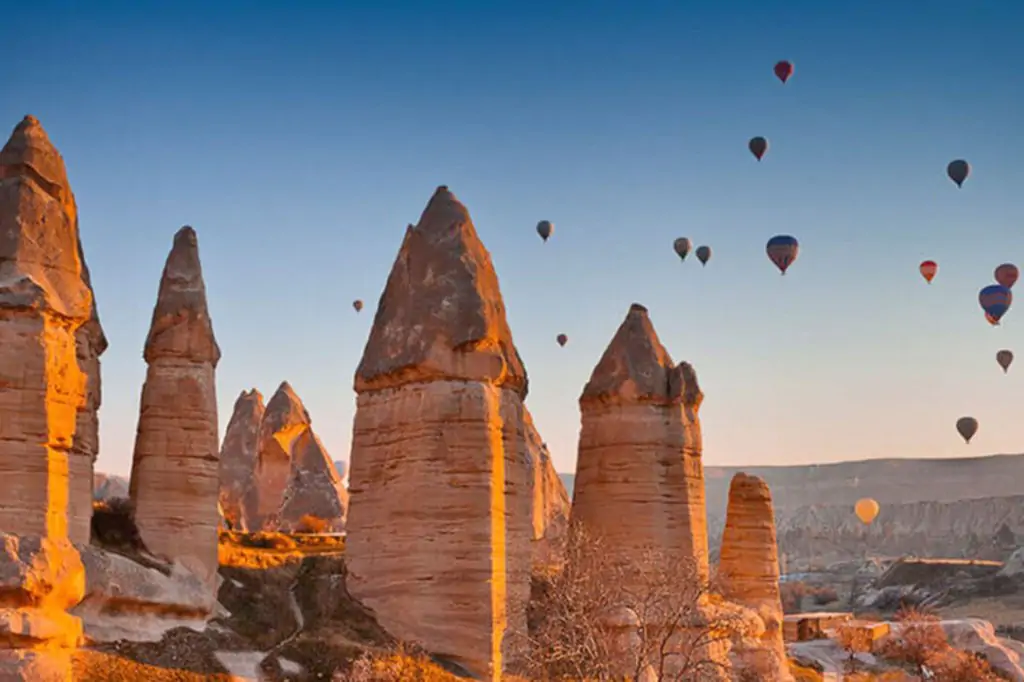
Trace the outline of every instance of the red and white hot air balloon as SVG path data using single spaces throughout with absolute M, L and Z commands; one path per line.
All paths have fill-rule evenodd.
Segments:
M 783 60 L 776 63 L 773 69 L 776 76 L 784 85 L 792 75 L 794 70 L 794 67 L 792 63 L 786 60 Z
M 936 262 L 932 260 L 925 260 L 920 264 L 919 269 L 920 273 L 929 284 L 931 283 L 937 272 L 938 266 Z

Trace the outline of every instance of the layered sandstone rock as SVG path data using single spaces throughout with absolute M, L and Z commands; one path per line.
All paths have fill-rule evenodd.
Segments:
M 560 549 L 564 544 L 570 512 L 570 500 L 563 484 L 554 468 L 548 448 L 537 431 L 528 408 L 523 407 L 523 427 L 533 478 L 532 526 L 533 530 L 533 561 L 537 564 L 546 564 L 556 560 Z
M 255 530 L 277 528 L 279 515 L 291 473 L 292 463 L 291 459 L 295 441 L 309 426 L 310 418 L 305 408 L 288 382 L 283 381 L 268 403 L 259 426 L 257 441 L 257 461 L 254 475 L 245 500 L 246 513 L 249 527 Z
M 243 530 L 248 527 L 246 515 L 243 509 L 244 496 L 252 484 L 258 459 L 259 428 L 265 409 L 262 396 L 255 388 L 241 393 L 235 403 L 232 415 L 227 427 L 220 452 L 219 474 L 220 488 L 219 498 L 221 511 L 225 520 L 231 528 Z
M 306 516 L 325 523 L 324 530 L 335 532 L 344 530 L 348 501 L 348 494 L 326 451 L 313 430 L 308 412 L 289 384 L 284 382 L 270 401 L 264 421 L 269 427 L 261 432 L 261 462 L 266 461 L 272 466 L 279 461 L 290 462 L 290 469 L 276 516 L 279 528 L 290 531 L 304 531 L 313 530 L 304 525 Z
M 443 186 L 434 194 L 416 227 L 409 227 L 379 304 L 370 336 L 355 378 L 357 401 L 349 475 L 351 501 L 346 549 L 351 593 L 376 612 L 381 624 L 394 635 L 455 660 L 477 675 L 495 680 L 523 642 L 530 559 L 532 475 L 522 423 L 528 377 L 513 342 L 493 265 L 464 206 Z
M 779 570 L 776 534 L 771 494 L 767 485 L 758 477 L 739 473 L 734 476 L 730 487 L 726 526 L 723 536 L 718 570 L 722 593 L 728 599 L 757 612 L 766 627 L 757 646 L 739 648 L 735 651 L 739 666 L 762 679 L 773 680 L 790 680 L 782 633 L 782 610 L 779 587 Z
M 150 552 L 180 562 L 212 585 L 217 571 L 218 435 L 215 370 L 221 354 L 214 335 L 208 310 L 195 230 L 186 226 L 177 232 L 163 272 L 144 355 L 148 368 L 141 398 L 140 413 L 130 483 L 130 495 L 135 507 L 137 525 Z
M 701 456 L 702 444 L 698 411 L 703 398 L 693 369 L 687 362 L 676 365 L 660 342 L 645 307 L 634 303 L 596 367 L 579 400 L 582 418 L 572 512 L 573 518 L 626 563 L 649 551 L 676 565 L 691 564 L 698 575 L 705 579 L 709 570 Z

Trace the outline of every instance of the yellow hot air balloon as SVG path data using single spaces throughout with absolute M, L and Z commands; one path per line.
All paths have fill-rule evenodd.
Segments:
M 855 505 L 855 512 L 858 518 L 865 524 L 869 524 L 875 519 L 878 514 L 880 509 L 879 505 L 874 499 L 868 498 L 864 498 L 857 501 Z

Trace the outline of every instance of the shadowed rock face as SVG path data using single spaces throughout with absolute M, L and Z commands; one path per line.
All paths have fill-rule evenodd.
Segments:
M 293 453 L 296 439 L 310 427 L 311 421 L 306 409 L 288 382 L 283 381 L 268 403 L 259 427 L 257 464 L 256 471 L 245 501 L 249 526 L 254 529 L 276 528 L 285 493 L 291 474 Z
M 776 533 L 771 494 L 766 483 L 756 476 L 750 476 L 740 472 L 733 477 L 730 487 L 726 526 L 723 537 L 719 565 L 719 575 L 723 595 L 728 599 L 757 612 L 766 626 L 759 646 L 737 652 L 742 665 L 752 673 L 764 676 L 770 671 L 775 674 L 769 679 L 790 680 L 789 674 L 779 674 L 788 668 L 782 634 L 782 607 L 780 597 Z
M 260 424 L 265 410 L 262 396 L 255 388 L 241 393 L 236 401 L 221 448 L 219 470 L 221 511 L 232 528 L 247 529 L 247 520 L 243 508 L 243 500 L 246 492 L 252 484 L 258 459 L 258 441 Z
M 308 428 L 295 440 L 292 461 L 292 468 L 279 516 L 282 528 L 297 531 L 306 530 L 301 523 L 306 516 L 327 522 L 326 531 L 339 532 L 345 529 L 345 520 L 348 504 L 348 494 L 326 451 L 312 429 Z
M 570 512 L 570 499 L 561 480 L 555 471 L 548 448 L 538 433 L 528 410 L 524 405 L 523 412 L 524 435 L 532 469 L 533 483 L 532 521 L 533 525 L 533 560 L 535 564 L 545 564 L 556 560 L 565 540 Z
M 136 509 L 136 521 L 146 545 L 154 554 L 178 561 L 212 585 L 217 569 L 217 543 L 219 480 L 218 428 L 214 371 L 220 356 L 208 310 L 195 230 L 185 226 L 177 232 L 163 272 L 153 318 L 144 353 L 148 368 L 142 395 L 129 492 Z
M 352 501 L 347 526 L 346 550 L 351 593 L 376 612 L 380 623 L 393 635 L 455 660 L 476 675 L 495 680 L 522 640 L 529 587 L 532 472 L 524 435 L 522 398 L 526 394 L 527 376 L 509 331 L 495 271 L 466 211 L 446 187 L 438 188 L 417 225 L 408 229 L 379 304 L 373 328 L 354 382 L 358 395 L 349 472 L 349 491 Z
M 633 304 L 580 396 L 581 428 L 572 510 L 573 518 L 620 553 L 624 562 L 652 550 L 673 562 L 693 562 L 701 575 L 707 577 L 708 557 L 703 489 L 702 447 L 698 411 L 703 397 L 691 366 L 685 363 L 676 366 L 659 340 L 644 306 Z
M 62 159 L 38 121 L 29 115 L 16 127 L 0 154 L 0 415 L 0 471 L 4 472 L 5 494 L 0 504 L 0 527 L 9 532 L 71 538 L 81 542 L 88 542 L 92 492 L 92 473 L 97 437 L 95 411 L 99 404 L 98 356 L 106 347 L 79 239 L 77 211 Z

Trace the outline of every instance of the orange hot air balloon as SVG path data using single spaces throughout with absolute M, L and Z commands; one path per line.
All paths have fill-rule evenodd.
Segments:
M 560 334 L 555 338 L 560 346 L 563 347 L 565 346 L 568 340 L 568 336 L 564 334 Z
M 868 498 L 862 498 L 855 503 L 855 513 L 860 520 L 866 525 L 871 523 L 877 516 L 880 510 L 880 506 L 874 499 Z
M 931 260 L 925 260 L 920 264 L 919 269 L 920 273 L 929 284 L 931 283 L 937 272 L 938 266 L 936 262 Z

